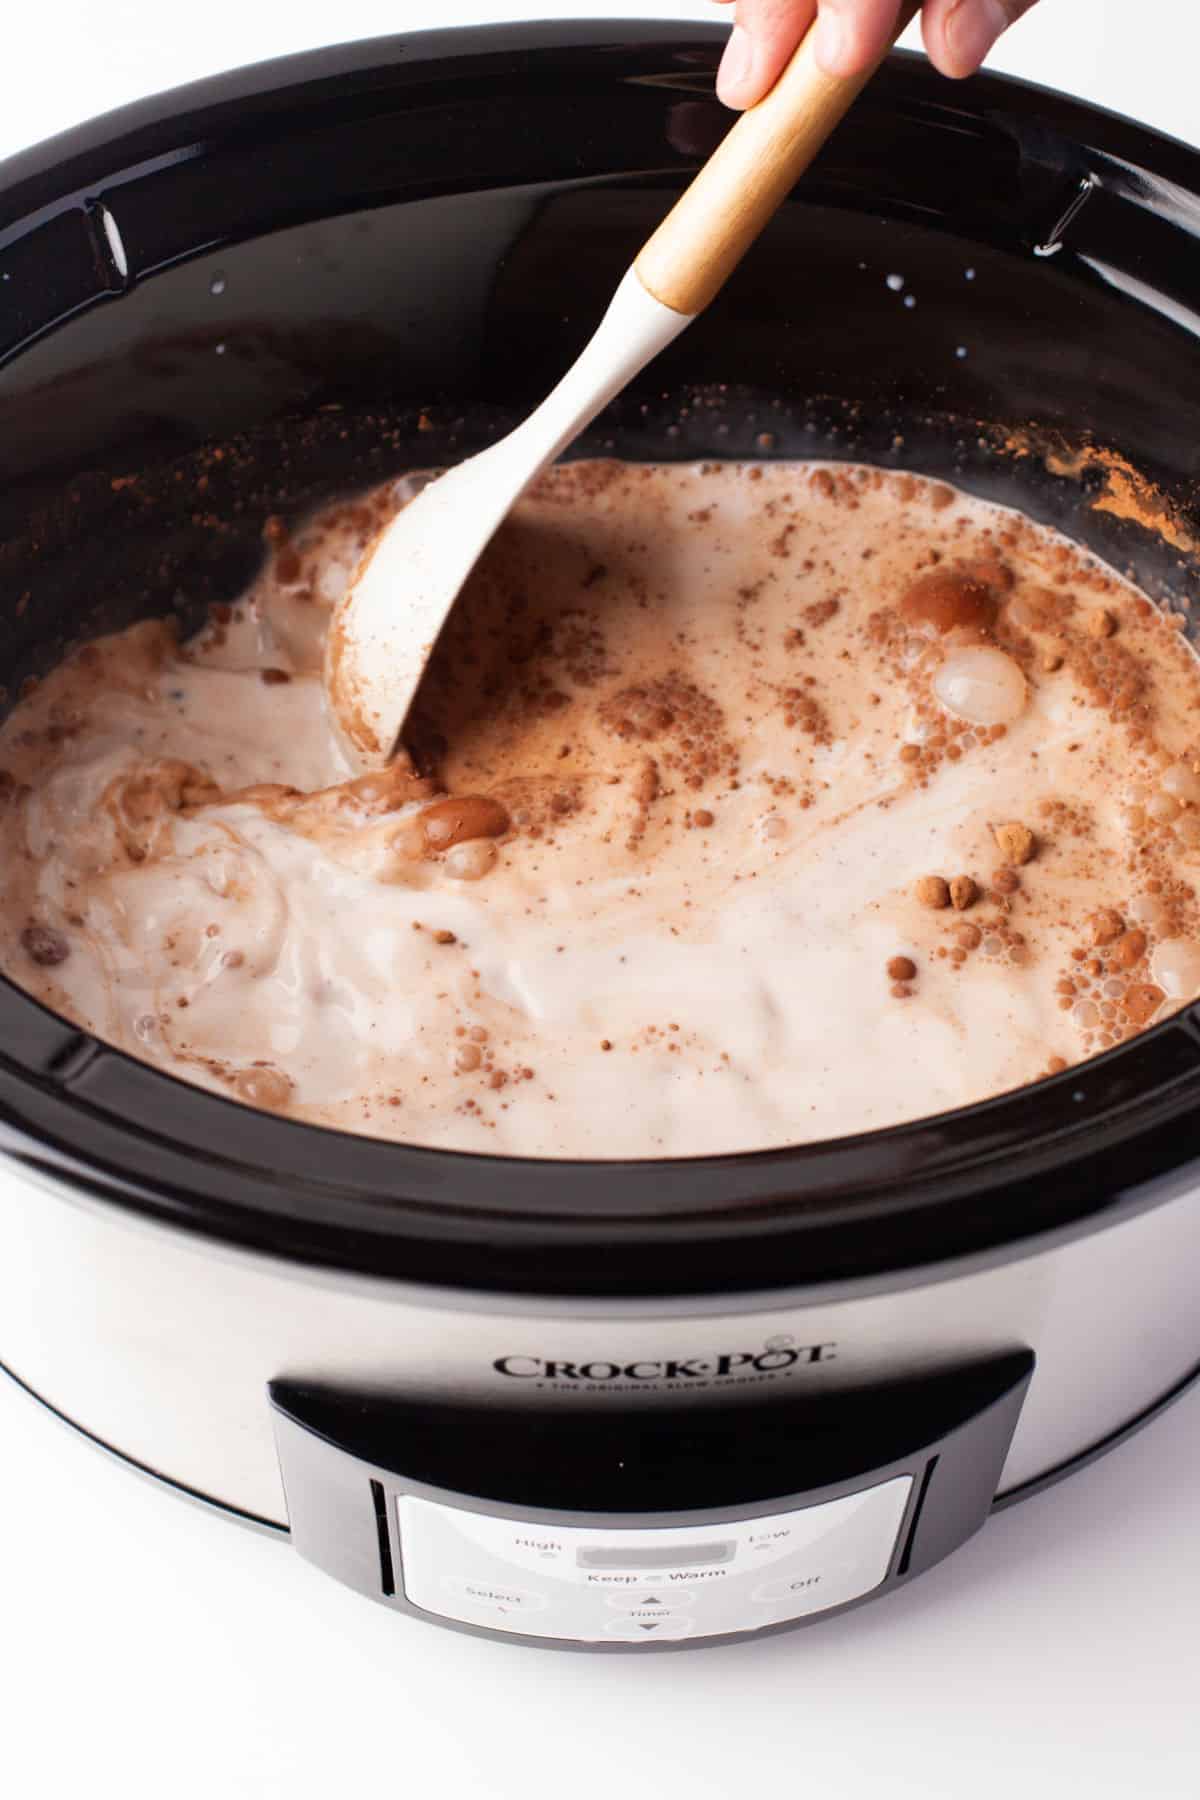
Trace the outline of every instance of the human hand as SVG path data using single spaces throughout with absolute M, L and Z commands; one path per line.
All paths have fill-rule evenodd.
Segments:
M 718 75 L 718 95 L 725 104 L 740 111 L 758 102 L 770 89 L 817 16 L 816 58 L 828 74 L 849 77 L 869 67 L 885 50 L 898 19 L 901 0 L 736 0 L 736 23 Z M 935 66 L 945 75 L 959 79 L 975 72 L 1003 32 L 1034 6 L 1037 0 L 924 0 L 923 33 L 926 49 Z

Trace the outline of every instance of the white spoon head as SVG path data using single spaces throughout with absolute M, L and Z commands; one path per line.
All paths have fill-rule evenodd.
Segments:
M 428 662 L 461 589 L 524 484 L 482 453 L 432 482 L 396 516 L 366 553 L 352 584 L 334 612 L 327 635 L 324 674 L 327 703 L 335 733 L 352 766 L 363 772 L 380 769 L 391 760 Z
M 425 668 L 461 588 L 506 515 L 528 486 L 653 357 L 688 326 L 690 319 L 653 298 L 632 269 L 623 280 L 596 334 L 552 394 L 516 431 L 427 486 L 380 536 L 330 623 L 325 667 L 326 693 L 334 728 L 352 765 L 364 772 L 384 767 L 394 753 Z

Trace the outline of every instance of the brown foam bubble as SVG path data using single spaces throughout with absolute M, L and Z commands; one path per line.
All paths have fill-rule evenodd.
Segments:
M 989 631 L 997 618 L 998 604 L 995 590 L 979 573 L 960 566 L 936 569 L 920 576 L 910 585 L 900 602 L 900 614 L 907 624 L 944 636 L 953 631 L 972 630 Z
M 624 744 L 656 744 L 661 761 L 680 776 L 686 787 L 697 790 L 721 774 L 736 775 L 738 760 L 736 749 L 727 734 L 722 707 L 692 680 L 676 671 L 629 685 L 602 701 L 597 713 L 605 729 Z
M 511 820 L 505 807 L 495 797 L 479 795 L 461 795 L 439 800 L 424 808 L 417 822 L 428 848 L 435 852 L 443 852 L 469 840 L 502 837 L 511 828 Z

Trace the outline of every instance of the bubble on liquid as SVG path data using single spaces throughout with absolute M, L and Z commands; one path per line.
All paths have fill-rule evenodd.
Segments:
M 1172 999 L 1192 1000 L 1200 991 L 1200 945 L 1184 939 L 1168 939 L 1156 947 L 1151 957 L 1151 972 L 1153 981 Z
M 1165 905 L 1153 895 L 1139 895 L 1131 902 L 1127 909 L 1129 919 L 1138 925 L 1153 932 L 1161 930 L 1166 922 L 1167 913 Z
M 891 291 L 896 292 L 901 292 L 904 288 L 906 284 L 905 277 L 901 274 L 893 273 L 886 276 L 886 284 Z
M 287 1106 L 293 1091 L 293 1084 L 285 1073 L 267 1064 L 256 1064 L 250 1068 L 234 1071 L 231 1081 L 234 1091 L 247 1103 L 265 1110 L 282 1110 Z
M 498 856 L 495 844 L 485 839 L 477 839 L 459 843 L 452 847 L 446 854 L 444 865 L 447 874 L 458 880 L 472 881 L 481 879 L 495 866 Z
M 987 646 L 966 646 L 948 655 L 933 676 L 933 688 L 937 699 L 949 712 L 973 725 L 988 728 L 1013 723 L 1025 709 L 1028 691 L 1024 675 L 1015 661 L 1000 650 Z
M 1180 761 L 1168 768 L 1164 773 L 1161 780 L 1161 787 L 1166 793 L 1187 804 L 1200 804 L 1200 775 L 1189 761 Z
M 213 275 L 209 285 L 210 294 L 217 297 L 225 293 L 227 285 L 226 276 L 219 271 Z
M 219 356 L 225 355 L 227 350 L 227 346 L 223 341 L 215 346 L 215 353 Z
M 958 360 L 965 360 L 968 356 L 968 351 L 967 347 L 961 345 L 956 347 L 955 355 Z
M 1172 824 L 1180 815 L 1183 810 L 1181 802 L 1168 792 L 1160 792 L 1149 799 L 1145 807 L 1146 815 L 1157 824 Z
M 1009 620 L 1025 631 L 1037 631 L 1045 626 L 1045 614 L 1043 608 L 1037 604 L 1034 598 L 1019 591 L 1008 600 L 1006 611 Z
M 915 309 L 917 302 L 915 296 L 911 294 L 907 294 L 904 298 L 904 304 L 905 308 L 910 310 Z
M 976 280 L 977 272 L 974 267 L 969 267 L 964 270 L 965 280 L 972 283 Z
M 423 859 L 426 846 L 424 834 L 414 822 L 410 821 L 387 836 L 375 878 L 387 884 L 397 883 L 402 884 L 411 880 L 412 865 Z

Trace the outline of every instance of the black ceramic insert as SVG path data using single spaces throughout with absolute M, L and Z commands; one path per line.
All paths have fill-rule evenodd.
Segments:
M 296 515 L 338 492 L 470 452 L 529 409 L 578 351 L 637 246 L 729 122 L 710 90 L 723 33 L 713 28 L 588 24 L 425 34 L 288 59 L 131 108 L 0 166 L 0 591 L 7 695 L 82 637 L 160 612 L 194 625 L 210 601 L 234 596 L 258 564 L 268 515 Z M 1183 596 L 1194 577 L 1200 401 L 1200 156 L 1125 121 L 997 77 L 951 87 L 917 57 L 894 57 L 712 310 L 601 420 L 578 450 L 649 458 L 744 455 L 860 458 L 943 476 L 1068 531 L 1163 597 Z M 868 1278 L 975 1251 L 999 1255 L 1030 1234 L 1165 1199 L 1186 1176 L 1200 1046 L 1190 1013 L 1084 1068 L 1005 1099 L 909 1127 L 790 1152 L 646 1165 L 520 1162 L 410 1149 L 319 1131 L 205 1095 L 96 1044 L 0 983 L 0 1146 L 117 1204 L 284 1256 L 466 1287 L 605 1294 L 663 1294 Z M 1166 496 L 1173 541 L 1096 506 L 1104 467 L 1066 476 L 1062 451 L 1089 441 L 1124 457 Z

